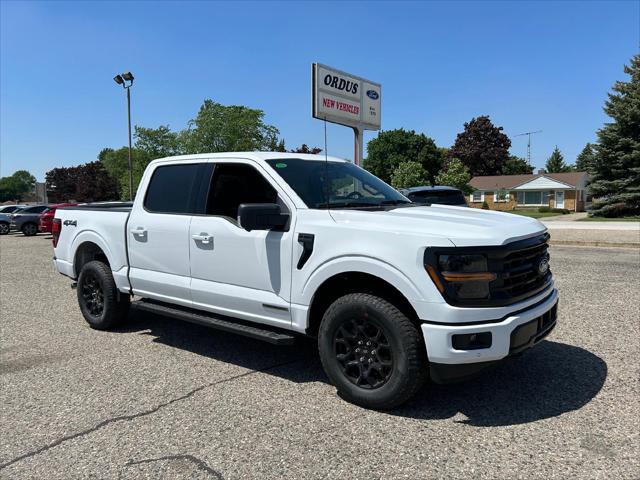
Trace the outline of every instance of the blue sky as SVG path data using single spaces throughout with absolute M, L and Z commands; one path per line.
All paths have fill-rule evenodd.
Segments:
M 175 129 L 183 129 L 206 97 L 225 104 L 241 104 L 265 110 L 267 122 L 278 127 L 288 146 L 323 144 L 323 124 L 310 116 L 310 64 L 315 60 L 383 84 L 382 123 L 384 130 L 402 127 L 426 133 L 441 146 L 450 146 L 466 121 L 485 113 L 510 136 L 532 130 L 544 130 L 533 138 L 533 164 L 540 168 L 556 143 L 570 163 L 607 119 L 601 108 L 613 82 L 624 78 L 622 67 L 638 50 L 640 42 L 640 2 L 370 2 L 366 3 L 294 2 L 271 3 L 155 2 L 0 2 L 0 175 L 7 175 L 18 169 L 29 169 L 40 181 L 51 167 L 74 165 L 94 160 L 103 146 L 120 147 L 127 142 L 125 95 L 112 79 L 114 74 L 131 69 L 136 77 L 133 93 L 133 123 L 151 128 L 166 123 Z M 330 124 L 328 131 L 328 153 L 352 159 L 354 137 L 348 128 Z M 513 137 L 512 154 L 526 155 L 526 137 Z M 376 132 L 366 132 L 365 142 L 376 136 Z

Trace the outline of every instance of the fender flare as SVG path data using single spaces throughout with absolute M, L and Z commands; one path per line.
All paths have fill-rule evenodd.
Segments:
M 304 305 L 310 305 L 317 290 L 325 281 L 334 276 L 348 272 L 363 273 L 377 277 L 392 285 L 410 302 L 420 299 L 422 295 L 417 286 L 403 273 L 393 265 L 368 256 L 348 255 L 334 258 L 317 267 L 309 276 L 300 292 L 296 303 Z
M 73 267 L 74 274 L 77 276 L 80 273 L 76 271 L 76 258 L 78 250 L 82 244 L 89 242 L 98 246 L 104 253 L 107 258 L 110 267 L 112 271 L 118 271 L 123 265 L 117 265 L 113 254 L 108 244 L 100 234 L 92 230 L 85 230 L 78 234 L 73 240 L 71 247 Z

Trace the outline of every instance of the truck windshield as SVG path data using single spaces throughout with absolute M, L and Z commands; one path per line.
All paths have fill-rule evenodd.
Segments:
M 347 162 L 327 162 L 319 160 L 284 159 L 282 160 L 267 160 L 268 164 L 288 183 L 309 208 L 319 209 L 324 208 L 353 208 L 382 207 L 390 205 L 411 204 L 409 200 L 391 187 L 367 171 Z

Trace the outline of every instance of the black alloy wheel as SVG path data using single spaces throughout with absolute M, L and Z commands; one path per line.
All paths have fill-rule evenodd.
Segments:
M 22 231 L 25 236 L 33 236 L 37 234 L 38 233 L 38 229 L 36 225 L 32 223 L 27 223 L 22 227 Z
M 8 223 L 4 222 L 0 222 L 0 235 L 7 235 L 10 231 L 10 227 Z
M 347 379 L 357 386 L 366 389 L 373 389 L 381 387 L 388 381 L 393 371 L 393 355 L 392 348 L 382 328 L 369 318 L 355 318 L 345 321 L 336 331 L 334 337 L 334 353 L 344 375 Z
M 82 298 L 87 310 L 92 316 L 101 317 L 104 310 L 104 293 L 99 280 L 96 275 L 90 273 L 83 278 L 83 282 L 81 286 L 81 292 Z

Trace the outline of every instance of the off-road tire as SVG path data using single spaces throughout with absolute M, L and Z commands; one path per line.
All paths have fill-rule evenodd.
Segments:
M 81 312 L 90 327 L 99 330 L 107 330 L 123 323 L 127 318 L 130 305 L 130 295 L 118 292 L 109 266 L 100 261 L 90 261 L 83 266 L 79 275 L 77 285 L 77 296 Z M 97 307 L 101 304 L 102 308 Z M 92 291 L 97 293 L 93 295 Z
M 421 332 L 417 326 L 395 306 L 387 301 L 374 295 L 362 293 L 355 293 L 343 296 L 333 302 L 324 314 L 319 330 L 318 343 L 320 358 L 324 369 L 332 384 L 337 388 L 339 395 L 348 401 L 366 408 L 385 410 L 394 408 L 405 402 L 417 393 L 424 383 L 427 376 L 427 358 Z M 386 381 L 376 388 L 366 384 L 362 386 L 355 383 L 339 359 L 337 351 L 342 349 L 345 325 L 351 327 L 358 317 L 364 319 L 365 325 L 371 323 L 383 333 L 389 348 L 386 355 L 393 360 Z M 370 355 L 376 351 L 368 350 L 365 354 Z M 357 361 L 364 357 L 357 354 Z M 379 362 L 372 358 L 374 365 Z
M 21 229 L 22 233 L 26 236 L 35 236 L 38 232 L 38 227 L 35 223 L 29 222 L 22 225 Z

